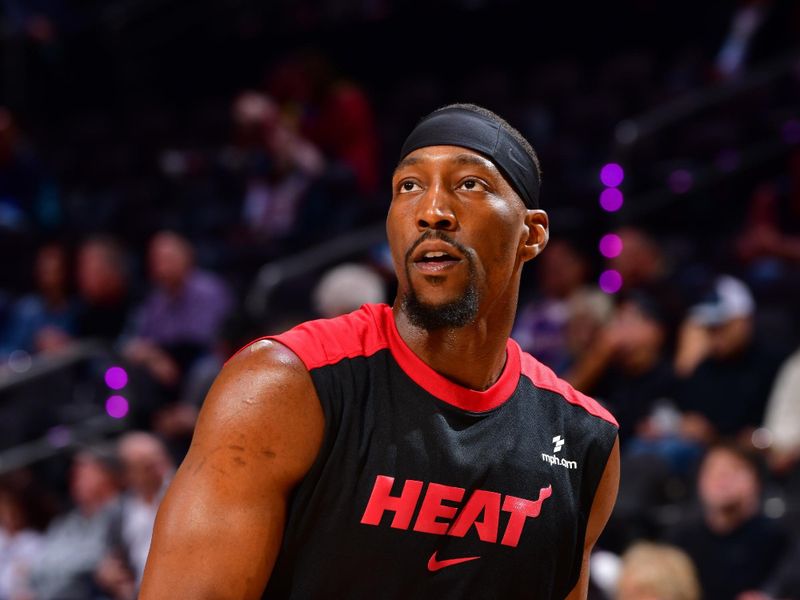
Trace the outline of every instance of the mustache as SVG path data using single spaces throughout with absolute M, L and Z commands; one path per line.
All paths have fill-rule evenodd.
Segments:
M 406 263 L 408 263 L 412 255 L 419 245 L 428 240 L 441 240 L 451 245 L 460 251 L 467 261 L 471 262 L 471 251 L 444 232 L 437 230 L 431 230 L 429 229 L 424 232 L 412 245 L 406 253 L 405 258 Z

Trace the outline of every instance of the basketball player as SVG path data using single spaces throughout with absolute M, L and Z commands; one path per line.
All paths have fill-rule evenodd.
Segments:
M 538 206 L 539 170 L 536 155 L 521 135 L 496 115 L 475 105 L 452 105 L 426 116 L 407 138 L 395 173 L 386 229 L 400 288 L 393 306 L 369 305 L 337 319 L 307 322 L 282 335 L 255 342 L 238 353 L 222 370 L 202 409 L 192 445 L 160 509 L 141 594 L 143 600 L 186 598 L 258 599 L 264 591 L 267 598 L 586 598 L 589 554 L 615 502 L 619 473 L 617 426 L 613 417 L 594 401 L 572 389 L 510 340 L 523 265 L 543 251 L 548 239 L 548 217 Z

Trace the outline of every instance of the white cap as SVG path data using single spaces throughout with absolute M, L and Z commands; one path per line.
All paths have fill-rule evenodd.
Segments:
M 313 291 L 313 300 L 315 308 L 320 315 L 328 318 L 348 313 L 357 309 L 362 305 L 368 303 L 377 303 L 385 301 L 385 289 L 383 280 L 374 270 L 364 265 L 352 263 L 344 263 L 327 271 Z
M 708 298 L 693 306 L 689 311 L 689 319 L 701 325 L 708 326 L 721 325 L 733 319 L 752 315 L 755 309 L 755 302 L 749 289 L 742 281 L 724 274 L 716 279 L 712 293 Z

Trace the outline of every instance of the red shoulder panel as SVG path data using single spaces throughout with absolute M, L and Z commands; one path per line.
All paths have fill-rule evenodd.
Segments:
M 254 343 L 266 339 L 274 340 L 286 346 L 295 353 L 309 370 L 336 363 L 343 359 L 361 356 L 369 356 L 388 346 L 388 341 L 376 322 L 376 313 L 381 309 L 381 305 L 364 305 L 357 311 L 331 319 L 322 319 L 305 322 L 282 334 L 262 337 L 245 346 L 240 352 Z
M 535 386 L 556 393 L 564 398 L 567 402 L 581 407 L 589 413 L 606 421 L 618 428 L 618 423 L 612 414 L 592 398 L 576 390 L 567 382 L 557 377 L 552 370 L 525 352 L 521 352 L 522 356 L 522 373 L 530 379 Z

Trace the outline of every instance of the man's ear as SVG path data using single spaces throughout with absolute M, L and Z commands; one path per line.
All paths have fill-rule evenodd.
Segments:
M 545 211 L 538 209 L 526 210 L 524 221 L 527 232 L 527 236 L 522 245 L 521 254 L 522 261 L 526 262 L 536 257 L 545 247 L 549 239 L 549 218 Z

